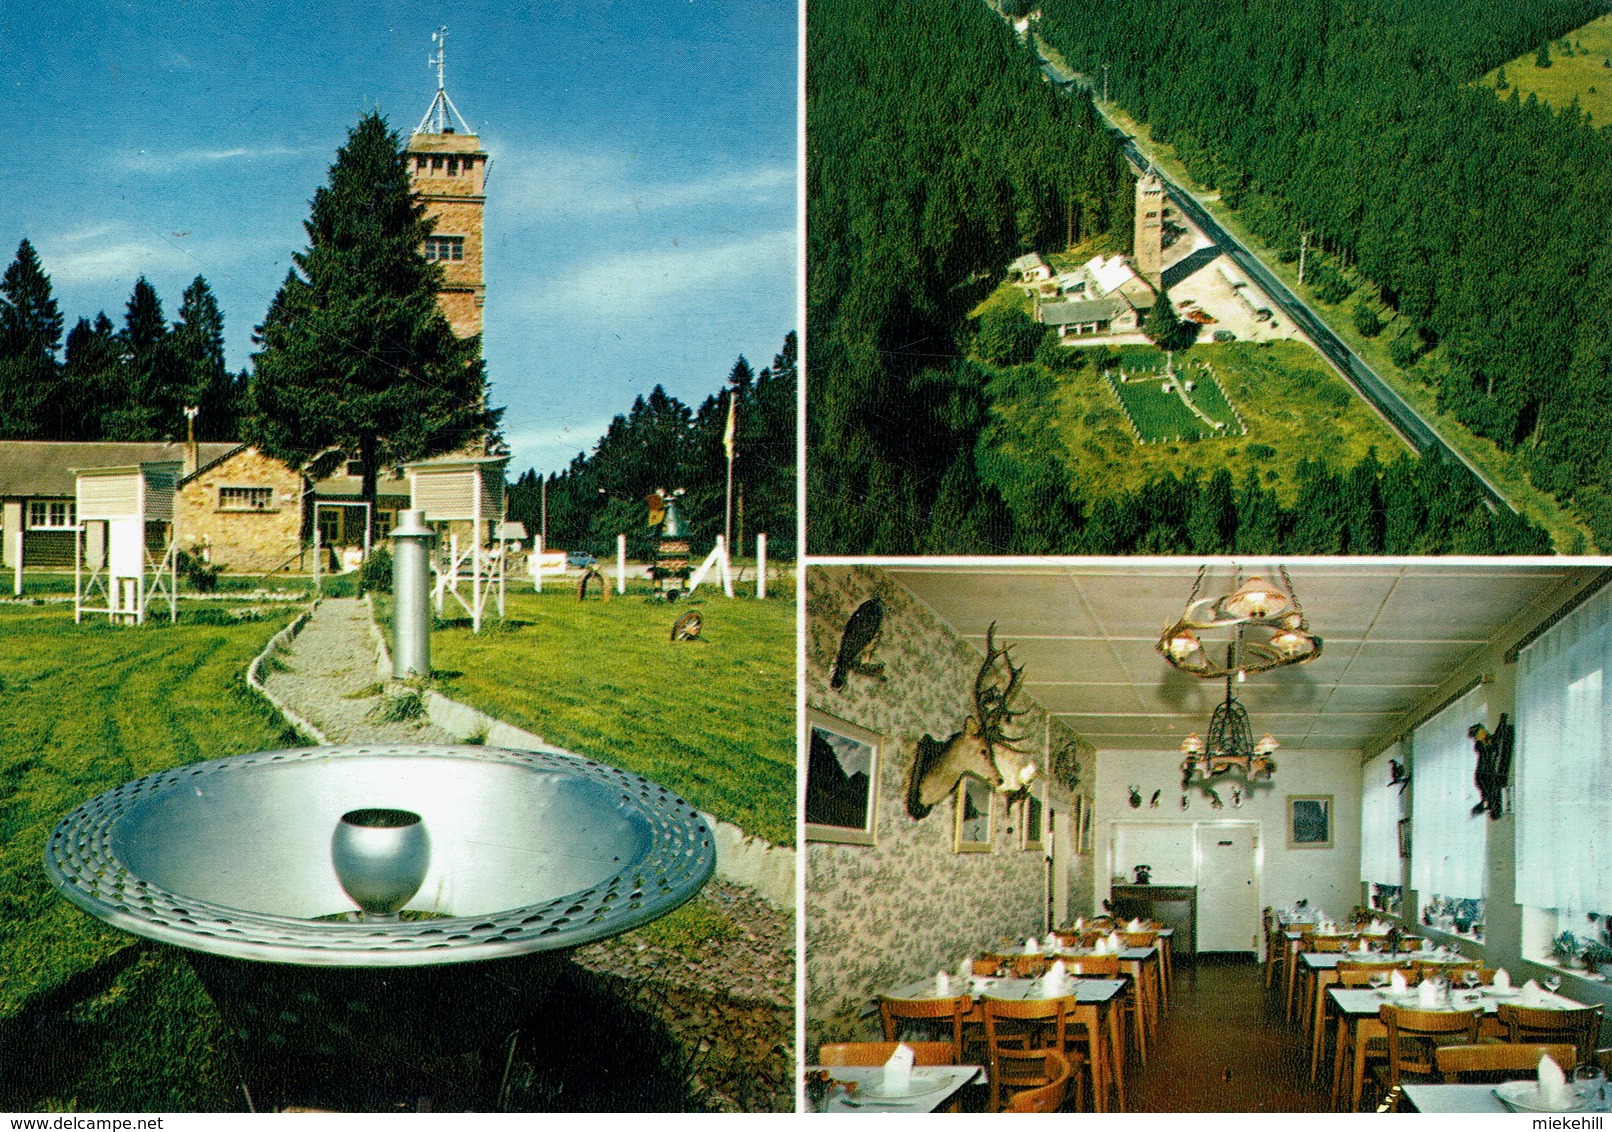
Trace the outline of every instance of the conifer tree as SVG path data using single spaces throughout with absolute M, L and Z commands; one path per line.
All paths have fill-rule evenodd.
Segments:
M 203 440 L 233 440 L 237 432 L 235 379 L 227 371 L 223 344 L 224 326 L 222 313 L 205 279 L 198 275 L 184 293 L 182 306 L 172 332 L 172 344 L 182 384 L 180 392 L 184 405 L 197 407 L 196 436 Z
M 1155 344 L 1164 349 L 1172 349 L 1176 347 L 1181 331 L 1181 323 L 1167 292 L 1161 289 L 1146 319 L 1144 332 Z
M 402 142 L 373 111 L 356 124 L 329 171 L 329 183 L 316 191 L 305 227 L 309 240 L 259 328 L 243 435 L 265 451 L 317 477 L 347 460 L 360 463 L 363 500 L 373 503 L 381 468 L 486 443 L 502 411 L 488 408 L 479 338 L 456 338 L 437 303 L 442 269 L 422 257 L 421 246 L 434 225 L 413 196 Z
M 143 274 L 136 282 L 125 308 L 124 326 L 115 339 L 119 356 L 118 379 L 105 389 L 101 407 L 101 429 L 104 439 L 130 441 L 175 439 L 183 435 L 184 421 L 174 387 L 175 367 L 168 329 L 158 294 Z
M 64 322 L 52 293 L 51 283 L 29 241 L 23 239 L 14 259 L 0 278 L 0 436 L 23 439 L 46 438 L 50 431 L 47 422 L 59 381 L 57 357 Z

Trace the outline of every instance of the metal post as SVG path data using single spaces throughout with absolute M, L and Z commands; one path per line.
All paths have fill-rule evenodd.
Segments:
M 313 586 L 316 595 L 322 595 L 320 574 L 321 568 L 321 545 L 319 519 L 319 503 L 315 501 L 313 513 L 314 522 L 313 527 Z
M 626 587 L 626 537 L 624 533 L 618 534 L 617 543 L 617 582 L 616 586 L 618 594 L 624 594 Z
M 431 612 L 430 595 L 430 556 L 435 534 L 425 522 L 423 509 L 406 509 L 398 512 L 398 525 L 390 534 L 393 546 L 394 574 L 394 676 L 399 679 L 414 675 L 429 677 Z
M 756 598 L 761 599 L 766 599 L 767 561 L 767 537 L 765 533 L 761 533 L 756 536 L 757 570 L 757 587 Z
M 544 551 L 544 535 L 540 533 L 534 537 L 534 545 L 532 561 L 534 565 L 532 572 L 534 584 L 534 592 L 541 593 L 543 588 L 542 575 L 542 558 Z

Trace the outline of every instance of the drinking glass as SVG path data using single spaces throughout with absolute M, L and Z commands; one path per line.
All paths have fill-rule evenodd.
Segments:
M 1552 973 L 1544 978 L 1543 982 L 1547 989 L 1554 993 L 1558 991 L 1562 983 L 1562 977 L 1558 974 Z
M 1603 1106 L 1605 1097 L 1604 1086 L 1606 1077 L 1599 1065 L 1592 1061 L 1579 1064 L 1572 1073 L 1575 1091 L 1579 1097 L 1586 1101 L 1591 1108 L 1598 1109 Z
M 1368 981 L 1373 988 L 1380 991 L 1386 985 L 1390 982 L 1390 976 L 1388 972 L 1380 969 L 1374 969 L 1368 973 Z
M 1463 974 L 1461 979 L 1468 990 L 1473 990 L 1477 988 L 1481 980 L 1481 978 L 1477 970 L 1468 968 Z

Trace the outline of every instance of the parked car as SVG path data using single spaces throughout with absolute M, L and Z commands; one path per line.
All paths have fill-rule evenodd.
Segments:
M 1218 342 L 1229 342 L 1237 340 L 1237 336 L 1234 332 L 1227 330 L 1219 330 L 1214 332 L 1213 337 L 1213 341 Z
M 577 551 L 579 552 L 569 552 L 566 557 L 567 562 L 570 567 L 581 570 L 597 566 L 597 558 L 590 553 Z

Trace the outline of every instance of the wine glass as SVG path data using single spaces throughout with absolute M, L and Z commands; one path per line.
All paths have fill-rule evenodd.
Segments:
M 1373 988 L 1380 992 L 1384 986 L 1388 984 L 1390 980 L 1389 972 L 1380 968 L 1376 968 L 1371 970 L 1368 974 L 1368 981 Z
M 1547 989 L 1554 994 L 1558 991 L 1562 983 L 1562 978 L 1559 974 L 1551 973 L 1544 978 L 1543 982 Z
M 1462 974 L 1462 981 L 1468 990 L 1473 990 L 1477 988 L 1481 981 L 1481 976 L 1476 968 L 1467 968 Z

